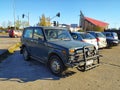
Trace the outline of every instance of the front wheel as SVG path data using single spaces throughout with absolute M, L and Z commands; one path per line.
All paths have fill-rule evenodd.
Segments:
M 51 71 L 54 75 L 61 76 L 64 71 L 65 71 L 65 67 L 63 63 L 59 57 L 55 55 L 54 55 L 50 57 L 49 63 L 49 67 Z

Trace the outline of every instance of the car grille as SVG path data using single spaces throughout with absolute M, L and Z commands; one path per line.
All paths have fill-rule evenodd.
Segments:
M 92 46 L 91 46 L 84 47 L 84 51 L 83 49 L 84 53 L 84 58 L 87 58 L 95 56 L 97 52 L 96 53 L 96 49 Z
M 87 59 L 95 56 L 97 52 L 96 51 L 94 47 L 92 46 L 87 46 L 82 49 L 79 49 L 75 50 L 75 55 L 73 56 L 75 56 L 74 60 L 77 61 L 81 61 L 85 59 L 86 57 Z
M 75 59 L 73 60 L 79 61 L 84 59 L 83 50 L 84 49 L 79 49 L 75 50 Z

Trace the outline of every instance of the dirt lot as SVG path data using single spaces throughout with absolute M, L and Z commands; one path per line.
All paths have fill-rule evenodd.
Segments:
M 13 45 L 18 42 L 20 42 L 20 38 L 10 38 L 8 34 L 6 33 L 4 34 L 0 33 L 0 55 L 2 50 L 6 50 L 7 49 Z
M 15 52 L 15 54 L 6 59 L 4 62 L 0 63 L 0 90 L 120 90 L 120 45 L 118 46 L 116 46 L 111 49 L 106 49 L 100 50 L 100 52 L 103 56 L 100 60 L 101 63 L 100 66 L 85 72 L 81 72 L 79 71 L 75 68 L 70 70 L 72 74 L 68 74 L 68 76 L 59 78 L 60 77 L 56 77 L 50 73 L 50 72 L 46 66 L 40 63 L 32 61 L 28 62 L 23 60 L 22 54 L 21 56 L 19 53 L 19 51 Z

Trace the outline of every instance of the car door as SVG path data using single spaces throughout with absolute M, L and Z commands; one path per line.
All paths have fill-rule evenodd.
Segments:
M 46 52 L 46 45 L 43 32 L 42 29 L 43 28 L 37 28 L 35 30 L 34 28 L 33 39 L 32 47 L 33 45 L 32 52 L 32 56 L 38 60 L 44 63 L 46 60 L 45 59 L 45 55 L 44 55 Z
M 22 37 L 21 40 L 26 47 L 29 53 L 31 54 L 32 45 L 33 41 L 32 37 L 33 35 L 33 29 L 32 28 L 28 28 L 26 29 L 25 29 Z

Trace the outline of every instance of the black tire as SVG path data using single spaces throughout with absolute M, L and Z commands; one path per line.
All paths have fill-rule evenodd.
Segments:
M 49 68 L 54 75 L 58 76 L 62 76 L 63 73 L 66 69 L 63 63 L 60 58 L 56 55 L 54 55 L 50 57 L 49 62 Z
M 26 48 L 24 46 L 23 50 L 23 54 L 24 60 L 29 61 L 30 59 L 29 53 L 28 52 Z
M 78 65 L 77 70 L 84 72 L 85 72 L 85 65 L 83 66 L 79 66 Z

